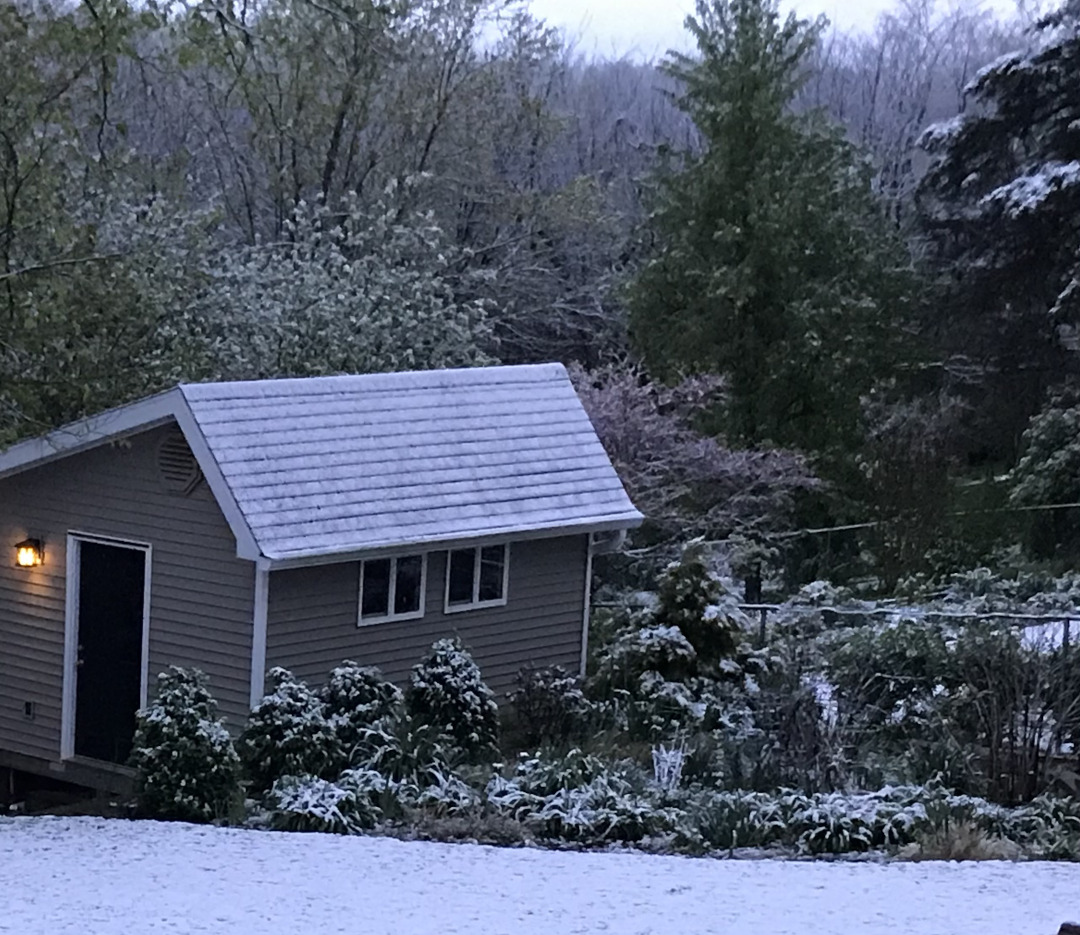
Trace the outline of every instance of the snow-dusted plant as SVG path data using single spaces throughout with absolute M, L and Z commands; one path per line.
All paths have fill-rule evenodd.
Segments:
M 709 792 L 699 797 L 692 807 L 691 816 L 703 841 L 712 846 L 731 850 L 746 847 L 763 847 L 783 842 L 787 827 L 780 804 L 776 797 L 765 793 L 739 790 Z
M 669 747 L 662 744 L 652 747 L 652 757 L 654 781 L 658 788 L 667 792 L 673 791 L 679 787 L 682 779 L 682 774 L 686 756 L 685 748 L 681 745 Z
M 276 780 L 266 796 L 270 825 L 277 830 L 327 832 L 342 834 L 355 834 L 374 825 L 379 817 L 379 810 L 368 800 L 367 796 L 350 787 L 332 782 L 317 776 L 283 776 Z
M 516 678 L 516 688 L 507 695 L 527 744 L 533 745 L 548 741 L 560 742 L 581 733 L 585 727 L 591 706 L 582 689 L 581 680 L 560 666 L 530 667 L 520 669 Z
M 369 207 L 354 193 L 347 193 L 333 205 L 321 200 L 297 203 L 280 239 L 223 250 L 210 272 L 199 303 L 206 320 L 214 322 L 215 351 L 220 373 L 233 379 L 284 376 L 313 376 L 343 372 L 376 372 L 478 365 L 492 361 L 481 347 L 492 345 L 487 303 L 475 298 L 481 285 L 467 269 L 467 256 L 452 244 L 430 215 L 404 212 L 389 198 Z
M 362 732 L 381 719 L 398 712 L 405 697 L 397 686 L 383 678 L 379 668 L 361 665 L 349 660 L 331 670 L 327 683 L 318 691 L 325 708 L 325 713 L 334 726 L 346 756 L 351 758 L 361 738 Z
M 701 666 L 715 667 L 723 660 L 732 660 L 742 639 L 740 620 L 722 612 L 721 607 L 724 589 L 719 579 L 709 567 L 703 545 L 699 542 L 692 542 L 685 547 L 680 560 L 669 565 L 661 577 L 658 590 L 658 607 L 654 617 L 657 625 L 678 628 L 694 648 Z
M 485 794 L 489 805 L 506 817 L 522 822 L 542 837 L 595 845 L 613 841 L 640 841 L 645 835 L 670 831 L 677 825 L 677 810 L 659 805 L 647 794 L 645 777 L 631 762 L 609 763 L 575 748 L 562 758 L 551 758 L 540 755 L 522 756 L 509 779 L 497 774 L 488 784 Z
M 642 674 L 650 671 L 660 673 L 663 678 L 678 680 L 688 677 L 696 667 L 697 655 L 695 650 L 677 626 L 653 626 L 631 627 L 620 631 L 610 643 L 597 652 L 597 670 L 593 679 L 594 688 L 601 694 L 606 694 L 613 688 L 623 688 L 635 692 Z
M 150 704 L 137 712 L 134 744 L 129 763 L 136 770 L 136 793 L 139 810 L 148 817 L 189 821 L 208 821 L 225 818 L 240 795 L 239 777 L 240 763 L 229 734 L 217 712 L 216 702 L 208 690 L 206 676 L 198 670 L 172 667 L 158 676 L 156 696 Z
M 722 396 L 723 380 L 712 376 L 694 376 L 672 387 L 652 380 L 638 368 L 611 365 L 589 372 L 577 366 L 569 371 L 578 394 L 620 478 L 635 501 L 649 518 L 650 529 L 667 538 L 753 525 L 776 528 L 788 524 L 797 493 L 818 485 L 804 456 L 781 450 L 733 450 L 693 427 L 698 416 L 714 410 Z
M 327 717 L 323 703 L 315 692 L 284 668 L 275 667 L 267 674 L 273 690 L 265 696 L 252 712 L 237 745 L 252 792 L 258 794 L 268 791 L 276 780 L 283 777 L 308 775 L 326 778 L 336 775 L 345 760 L 334 724 Z
M 416 799 L 416 806 L 436 817 L 444 818 L 461 816 L 475 811 L 481 803 L 480 793 L 471 787 L 465 780 L 456 774 L 438 769 L 432 769 L 430 773 L 430 780 L 428 785 L 420 791 Z
M 418 791 L 431 783 L 433 775 L 451 775 L 453 766 L 461 759 L 461 753 L 452 740 L 435 725 L 422 722 L 401 711 L 395 715 L 384 717 L 371 726 L 360 731 L 360 738 L 353 752 L 354 772 L 367 772 L 381 777 L 385 785 L 379 788 L 377 800 L 388 816 L 399 816 L 406 807 L 414 805 Z
M 472 657 L 457 639 L 443 639 L 434 643 L 429 656 L 413 668 L 407 700 L 410 714 L 419 721 L 433 726 L 444 732 L 471 758 L 494 749 L 498 738 L 499 716 L 494 694 L 484 682 L 479 668 Z

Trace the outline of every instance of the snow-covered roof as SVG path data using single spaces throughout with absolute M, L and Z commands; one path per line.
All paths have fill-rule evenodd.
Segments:
M 283 561 L 336 556 L 408 545 L 531 534 L 620 529 L 636 526 L 643 519 L 628 498 L 561 364 L 547 364 L 384 374 L 179 385 L 175 390 L 89 419 L 0 453 L 0 477 L 172 419 L 178 422 L 237 538 L 239 555 Z

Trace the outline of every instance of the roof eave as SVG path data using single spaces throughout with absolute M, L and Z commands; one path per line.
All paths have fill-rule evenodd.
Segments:
M 254 561 L 263 558 L 256 542 L 180 389 L 174 389 L 71 423 L 45 435 L 19 443 L 0 453 L 0 480 L 138 433 L 144 432 L 172 422 L 179 425 L 236 540 L 238 557 Z
M 554 524 L 547 526 L 511 527 L 486 531 L 482 533 L 423 539 L 376 542 L 364 546 L 335 550 L 316 550 L 269 555 L 269 564 L 271 571 L 353 561 L 384 555 L 401 554 L 416 550 L 439 551 L 494 541 L 517 541 L 632 529 L 640 526 L 645 517 L 639 512 L 634 510 L 623 513 L 583 519 L 579 522 Z
M 73 455 L 134 433 L 148 430 L 176 419 L 175 411 L 180 398 L 178 390 L 174 389 L 145 399 L 76 421 L 39 437 L 26 440 L 0 452 L 0 479 Z

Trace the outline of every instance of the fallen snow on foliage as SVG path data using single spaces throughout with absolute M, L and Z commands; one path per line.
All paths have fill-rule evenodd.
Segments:
M 196 933 L 260 935 L 367 933 L 374 935 L 539 935 L 607 932 L 628 935 L 788 935 L 1052 935 L 1064 919 L 1080 917 L 1080 865 L 1039 863 L 901 864 L 713 860 L 610 853 L 578 853 L 402 842 L 391 839 L 219 829 L 193 825 L 61 818 L 0 819 L 0 931 L 22 935 Z
M 1015 218 L 1027 212 L 1035 211 L 1052 194 L 1063 190 L 1080 182 L 1080 162 L 1073 160 L 1067 163 L 1050 162 L 1031 174 L 1020 176 L 1006 184 L 995 189 L 981 199 L 985 204 L 999 203 L 1007 214 Z

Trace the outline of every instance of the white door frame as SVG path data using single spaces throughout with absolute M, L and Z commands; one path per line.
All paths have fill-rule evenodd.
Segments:
M 63 670 L 60 755 L 63 760 L 75 756 L 75 746 L 79 602 L 81 544 L 85 542 L 113 547 L 137 550 L 144 552 L 144 592 L 141 646 L 140 689 L 140 708 L 147 704 L 149 655 L 152 546 L 147 543 L 70 530 L 67 536 L 64 658 Z

